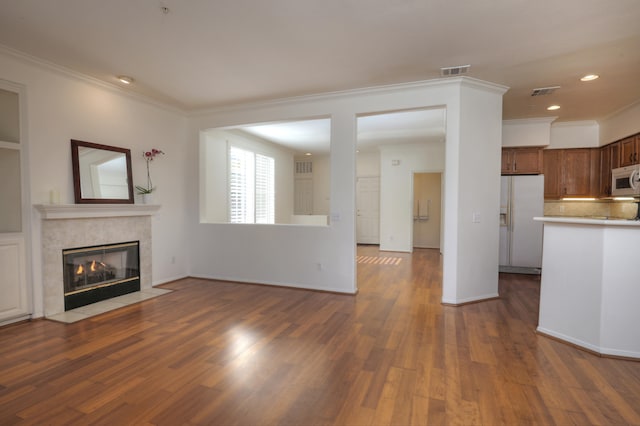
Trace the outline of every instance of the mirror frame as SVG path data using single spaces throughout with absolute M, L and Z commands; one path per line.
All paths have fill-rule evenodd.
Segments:
M 131 154 L 130 149 L 122 148 L 71 139 L 71 144 L 72 164 L 74 187 L 75 204 L 134 204 L 134 198 L 131 159 Z M 83 198 L 81 190 L 81 179 L 79 163 L 79 147 L 83 147 L 120 153 L 124 153 L 126 158 L 128 193 L 128 198 L 119 199 L 107 198 Z

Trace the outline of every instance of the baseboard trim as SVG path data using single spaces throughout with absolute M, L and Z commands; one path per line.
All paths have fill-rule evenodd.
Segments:
M 602 348 L 595 345 L 591 344 L 545 329 L 538 327 L 535 331 L 535 333 L 544 337 L 575 348 L 599 357 L 631 361 L 640 362 L 640 353 L 629 353 L 629 355 L 621 355 L 626 352 L 613 349 Z
M 485 297 L 475 298 L 464 300 L 457 302 L 447 301 L 443 300 L 440 305 L 447 306 L 458 307 L 466 305 L 480 303 L 500 299 L 500 296 L 497 294 L 491 295 Z

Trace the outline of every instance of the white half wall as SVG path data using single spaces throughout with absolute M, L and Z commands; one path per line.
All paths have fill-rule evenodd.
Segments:
M 355 254 L 356 119 L 359 115 L 431 107 L 447 108 L 445 158 L 445 209 L 448 213 L 444 225 L 443 301 L 451 304 L 497 296 L 498 278 L 498 224 L 502 99 L 505 87 L 463 77 L 305 97 L 203 112 L 191 116 L 188 155 L 190 164 L 198 164 L 198 141 L 201 130 L 252 123 L 332 116 L 331 149 L 330 226 L 323 228 L 294 225 L 262 225 L 204 224 L 199 221 L 198 191 L 190 191 L 187 205 L 191 206 L 188 219 L 191 267 L 190 274 L 196 276 L 250 282 L 257 282 L 353 293 L 357 290 Z M 188 187 L 197 188 L 199 170 L 188 170 Z M 472 213 L 479 213 L 480 223 L 471 223 Z

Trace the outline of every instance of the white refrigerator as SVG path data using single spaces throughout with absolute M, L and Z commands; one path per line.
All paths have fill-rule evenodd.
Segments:
M 525 273 L 540 273 L 542 258 L 542 246 L 543 226 L 541 222 L 536 222 L 532 218 L 544 215 L 544 175 L 524 175 L 522 176 L 501 176 L 501 185 L 500 226 L 499 265 L 500 272 Z

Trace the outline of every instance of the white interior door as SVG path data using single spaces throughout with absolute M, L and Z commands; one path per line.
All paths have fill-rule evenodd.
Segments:
M 357 243 L 362 244 L 380 244 L 379 229 L 380 203 L 380 182 L 379 177 L 359 177 L 357 180 L 356 196 L 357 206 L 356 231 Z

